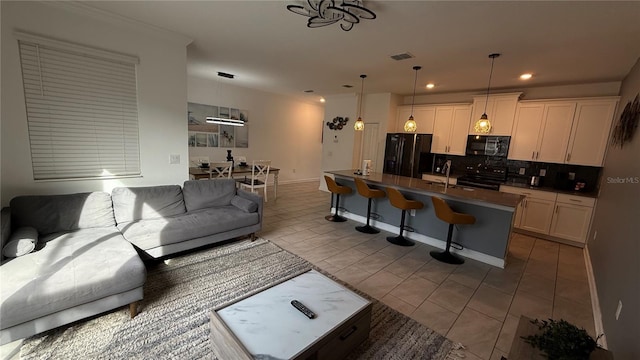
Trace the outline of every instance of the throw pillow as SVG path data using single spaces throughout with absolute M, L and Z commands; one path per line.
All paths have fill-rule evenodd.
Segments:
M 22 227 L 15 230 L 9 239 L 9 242 L 3 247 L 3 255 L 6 257 L 17 257 L 25 255 L 31 252 L 35 249 L 38 239 L 38 233 L 36 229 L 32 227 Z
M 256 212 L 258 209 L 258 204 L 250 200 L 241 197 L 236 195 L 232 198 L 231 203 L 231 204 L 240 209 L 248 213 Z

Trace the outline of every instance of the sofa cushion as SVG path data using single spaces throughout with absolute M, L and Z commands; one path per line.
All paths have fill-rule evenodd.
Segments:
M 258 209 L 258 204 L 252 201 L 236 195 L 231 201 L 231 205 L 232 205 L 245 212 L 251 213 L 252 212 L 256 212 Z
M 47 242 L 43 248 L 36 252 L 31 253 L 3 264 L 0 273 L 0 307 L 1 329 L 6 328 L 66 309 L 137 288 L 143 285 L 146 277 L 146 270 L 136 251 L 122 236 L 114 226 L 105 228 L 87 229 L 61 234 Z
M 119 228 L 127 240 L 143 250 L 152 249 L 159 246 L 190 240 L 257 224 L 260 220 L 258 213 L 247 213 L 231 205 L 194 211 L 181 215 L 165 218 L 142 220 L 134 222 L 118 224 Z
M 210 180 L 196 180 L 186 181 L 183 186 L 183 190 L 186 208 L 190 212 L 196 210 L 220 206 L 230 205 L 233 198 L 236 194 L 236 184 L 234 179 L 214 179 Z
M 144 219 L 148 219 L 166 217 L 181 214 L 186 212 L 181 188 L 177 185 L 167 185 L 165 186 L 139 187 L 120 187 L 114 188 L 112 192 L 113 208 L 117 224 Z
M 59 195 L 19 196 L 10 201 L 12 228 L 28 226 L 35 228 L 41 235 L 50 233 L 71 231 L 86 228 L 110 227 L 115 225 L 110 194 L 103 192 L 94 192 L 90 193 L 82 193 Z
M 38 233 L 36 229 L 32 227 L 22 227 L 15 230 L 11 235 L 7 244 L 3 247 L 2 252 L 4 256 L 12 258 L 25 255 L 33 251 L 37 245 L 38 237 Z

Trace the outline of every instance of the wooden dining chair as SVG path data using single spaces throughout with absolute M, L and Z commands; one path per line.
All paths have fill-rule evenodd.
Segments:
M 256 160 L 252 162 L 252 171 L 250 179 L 246 177 L 238 181 L 241 188 L 249 189 L 250 191 L 255 193 L 257 189 L 264 188 L 264 201 L 267 202 L 267 185 L 268 181 L 271 162 L 270 160 Z
M 220 178 L 231 178 L 233 170 L 233 162 L 214 162 L 209 164 L 209 179 Z

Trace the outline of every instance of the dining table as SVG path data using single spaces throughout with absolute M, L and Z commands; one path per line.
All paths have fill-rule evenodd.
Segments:
M 210 168 L 194 167 L 189 167 L 189 172 L 190 178 L 197 180 L 209 178 Z M 238 178 L 241 176 L 251 176 L 252 172 L 251 165 L 242 166 L 238 165 L 233 167 L 232 176 L 234 178 Z M 274 199 L 278 198 L 277 197 L 278 177 L 280 169 L 274 167 L 270 167 L 269 173 L 273 174 L 274 184 Z

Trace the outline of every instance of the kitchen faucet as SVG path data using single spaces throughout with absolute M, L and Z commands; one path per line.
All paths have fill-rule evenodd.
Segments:
M 452 160 L 447 160 L 443 167 L 442 171 L 445 172 L 446 176 L 445 189 L 445 193 L 448 187 L 450 175 L 451 161 Z

